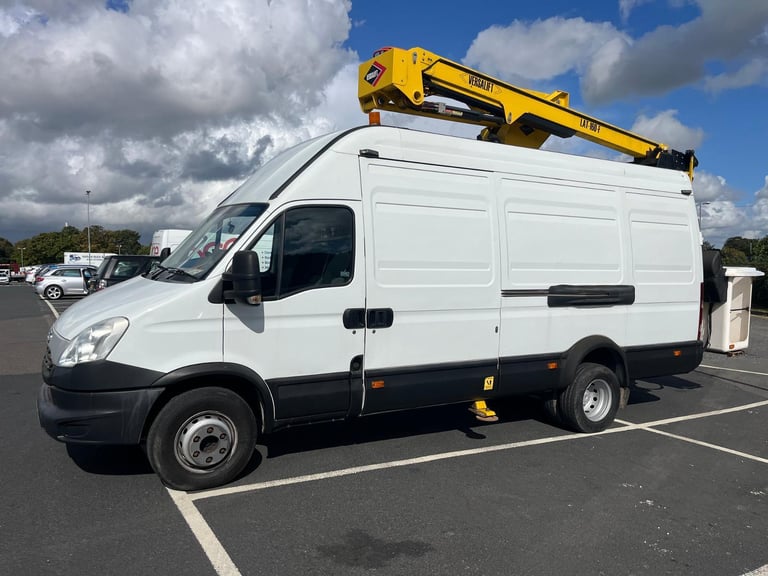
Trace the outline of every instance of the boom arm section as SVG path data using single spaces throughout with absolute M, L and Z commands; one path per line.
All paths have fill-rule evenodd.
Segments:
M 692 179 L 694 168 L 699 164 L 693 151 L 679 152 L 668 147 L 569 108 L 568 92 L 556 91 L 549 94 L 516 87 L 420 48 L 405 49 L 389 48 L 376 53 L 372 59 L 361 64 L 359 71 L 358 96 L 362 110 L 367 113 L 376 109 L 456 121 L 485 127 L 477 138 L 538 149 L 550 135 L 566 138 L 574 135 L 632 156 L 635 163 L 686 171 Z M 430 96 L 442 96 L 464 103 L 468 109 L 425 100 Z

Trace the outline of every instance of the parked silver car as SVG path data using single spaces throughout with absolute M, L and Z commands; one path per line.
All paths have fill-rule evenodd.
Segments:
M 87 287 L 89 281 L 96 271 L 96 267 L 92 266 L 70 265 L 65 265 L 46 271 L 43 275 L 36 278 L 34 285 L 35 291 L 40 295 L 48 299 L 53 300 L 59 299 L 63 296 L 78 295 L 86 295 L 88 292 Z

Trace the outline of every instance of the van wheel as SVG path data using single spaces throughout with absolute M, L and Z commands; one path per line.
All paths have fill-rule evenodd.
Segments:
M 216 487 L 232 481 L 241 473 L 252 457 L 256 442 L 257 430 L 256 419 L 247 401 L 227 388 L 209 387 L 189 391 L 172 398 L 161 410 L 150 427 L 146 443 L 146 453 L 152 467 L 166 486 L 180 490 L 198 490 Z
M 554 392 L 552 397 L 544 398 L 542 405 L 546 419 L 552 424 L 558 426 L 563 426 L 563 421 L 558 406 L 558 395 Z
M 620 388 L 618 380 L 614 372 L 601 364 L 583 363 L 577 368 L 574 380 L 561 394 L 557 402 L 557 410 L 563 421 L 567 426 L 579 432 L 592 433 L 604 430 L 613 422 L 619 405 L 620 393 Z
M 62 290 L 59 286 L 51 285 L 45 289 L 44 294 L 47 299 L 52 300 L 56 300 L 61 298 L 63 294 Z

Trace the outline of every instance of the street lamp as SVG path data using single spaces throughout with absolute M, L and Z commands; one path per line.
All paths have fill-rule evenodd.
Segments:
M 698 212 L 698 218 L 699 228 L 701 228 L 702 210 L 702 205 L 708 205 L 712 202 L 702 202 L 697 204 Z
M 90 204 L 89 202 L 91 190 L 86 190 L 87 204 L 87 231 L 88 253 L 88 264 L 91 265 L 91 248 L 90 227 Z
M 24 252 L 25 248 L 24 247 L 20 247 L 19 250 L 21 254 L 21 268 L 24 268 Z
M 118 255 L 122 254 L 121 253 L 121 250 L 122 244 L 117 244 L 116 246 L 118 250 Z

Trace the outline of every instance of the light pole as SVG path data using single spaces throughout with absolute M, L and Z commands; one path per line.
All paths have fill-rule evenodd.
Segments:
M 702 210 L 702 205 L 708 205 L 711 203 L 709 202 L 702 202 L 697 204 L 698 212 L 698 218 L 699 228 L 701 228 Z
M 19 249 L 21 256 L 21 268 L 24 268 L 24 252 L 25 248 L 24 247 L 20 247 Z
M 121 253 L 121 250 L 122 244 L 117 244 L 116 246 L 118 250 L 118 255 L 122 254 Z
M 91 248 L 90 227 L 90 204 L 89 202 L 91 190 L 86 190 L 87 204 L 87 232 L 88 254 L 88 264 L 91 265 Z

